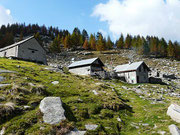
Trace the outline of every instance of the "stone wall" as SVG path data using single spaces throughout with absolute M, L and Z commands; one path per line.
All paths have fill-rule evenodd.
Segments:
M 0 57 L 17 57 L 18 50 L 18 46 L 13 47 L 11 48 L 0 52 Z
M 43 64 L 47 64 L 46 57 L 46 53 L 45 51 L 34 38 L 24 43 L 18 47 L 18 58 L 30 60 L 45 63 Z
M 79 75 L 90 75 L 90 66 L 85 66 L 87 67 L 82 67 L 70 69 L 69 68 L 69 72 Z

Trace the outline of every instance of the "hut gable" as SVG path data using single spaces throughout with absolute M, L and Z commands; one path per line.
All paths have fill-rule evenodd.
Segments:
M 30 37 L 26 39 L 11 45 L 0 49 L 0 57 L 11 57 L 13 58 L 25 60 L 37 62 L 45 64 L 47 64 L 46 57 L 46 52 L 45 50 L 38 42 L 34 37 L 33 35 L 32 37 Z
M 89 59 L 78 61 L 77 61 L 68 66 L 70 72 L 75 74 L 82 75 L 91 75 L 95 72 L 98 72 L 103 71 L 103 67 L 104 65 L 102 61 L 98 58 L 91 58 L 93 59 Z
M 125 80 L 126 82 L 135 84 L 138 83 L 144 83 L 149 82 L 148 73 L 150 70 L 148 66 L 142 61 L 138 62 L 137 62 L 121 65 L 120 65 L 114 68 L 114 70 L 121 79 L 122 77 L 124 81 Z

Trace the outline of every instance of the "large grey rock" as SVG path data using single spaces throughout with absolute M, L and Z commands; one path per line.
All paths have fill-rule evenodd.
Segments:
M 43 114 L 44 114 L 43 117 L 44 122 L 50 124 L 57 124 L 63 120 L 67 119 L 66 118 L 64 114 L 65 110 L 63 109 L 62 104 L 60 97 L 47 97 L 43 99 L 40 104 L 40 109 Z
M 176 104 L 171 104 L 168 108 L 167 115 L 168 115 L 175 121 L 179 123 L 180 123 L 180 106 Z
M 180 135 L 180 131 L 176 125 L 173 124 L 169 126 L 170 133 L 173 135 Z
M 89 124 L 85 125 L 85 128 L 88 130 L 95 130 L 98 126 L 99 125 L 92 124 Z

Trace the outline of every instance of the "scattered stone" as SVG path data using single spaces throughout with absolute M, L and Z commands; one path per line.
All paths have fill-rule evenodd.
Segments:
M 0 69 L 0 73 L 16 73 L 14 71 L 4 70 Z
M 36 84 L 30 83 L 28 83 L 29 86 L 34 87 L 35 85 Z
M 74 129 L 74 130 L 66 134 L 67 135 L 83 135 L 87 132 L 85 131 L 80 131 L 76 129 Z
M 4 81 L 6 79 L 2 76 L 0 76 L 0 82 Z
M 0 132 L 0 135 L 4 135 L 5 131 L 5 130 L 4 126 Z
M 158 131 L 158 133 L 162 135 L 166 134 L 166 132 L 164 131 Z
M 24 109 L 27 110 L 31 108 L 30 106 L 23 106 Z
M 40 104 L 40 107 L 39 107 L 42 113 L 44 114 L 43 117 L 44 122 L 50 124 L 57 124 L 63 120 L 67 119 L 66 118 L 64 114 L 64 110 L 65 111 L 62 106 L 62 102 L 60 98 L 61 97 L 47 97 L 43 99 Z
M 12 84 L 0 84 L 0 88 L 3 87 L 11 85 Z
M 123 89 L 129 89 L 125 86 L 122 86 Z
M 149 126 L 149 124 L 147 123 L 143 123 L 142 126 Z
M 89 130 L 95 130 L 98 126 L 99 125 L 92 124 L 89 124 L 85 125 L 86 129 Z
M 180 131 L 176 125 L 173 124 L 169 126 L 170 133 L 173 135 L 180 135 Z
M 135 92 L 138 94 L 143 94 L 142 90 L 138 89 L 135 89 Z
M 53 85 L 55 85 L 59 84 L 59 81 L 55 81 L 51 82 Z
M 117 121 L 122 122 L 122 121 L 118 116 Z
M 158 128 L 157 127 L 156 123 L 153 128 L 154 129 Z
M 96 95 L 100 94 L 95 90 L 91 91 Z
M 171 104 L 168 108 L 167 115 L 168 115 L 175 121 L 179 123 L 180 123 L 180 106 L 176 104 Z

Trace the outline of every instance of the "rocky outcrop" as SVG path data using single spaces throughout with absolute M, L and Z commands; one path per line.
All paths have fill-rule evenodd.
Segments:
M 180 131 L 176 125 L 173 124 L 169 126 L 170 133 L 173 135 L 180 135 Z
M 179 123 L 180 123 L 180 106 L 176 104 L 171 104 L 168 108 L 167 115 L 168 115 L 175 121 Z
M 43 99 L 40 104 L 40 109 L 43 114 L 43 119 L 45 123 L 52 124 L 57 124 L 63 120 L 67 119 L 66 118 L 64 114 L 65 110 L 63 109 L 62 104 L 60 97 L 47 97 Z

